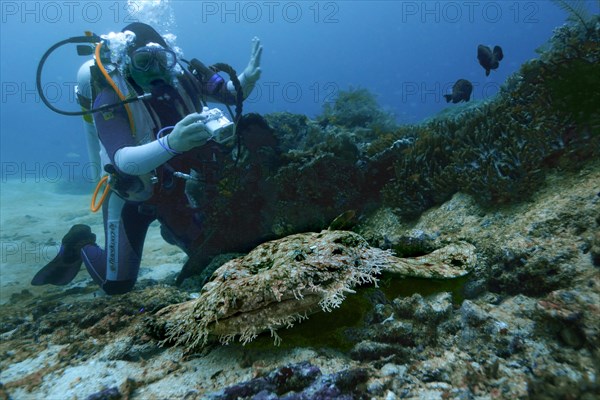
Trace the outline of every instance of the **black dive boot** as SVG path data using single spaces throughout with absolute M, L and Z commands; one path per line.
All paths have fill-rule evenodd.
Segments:
M 72 281 L 80 270 L 82 264 L 81 251 L 82 247 L 88 244 L 94 244 L 97 236 L 91 232 L 91 228 L 88 225 L 78 224 L 71 227 L 68 233 L 63 237 L 61 247 L 57 256 L 37 273 L 30 283 L 35 286 L 47 284 L 60 285 L 65 285 Z

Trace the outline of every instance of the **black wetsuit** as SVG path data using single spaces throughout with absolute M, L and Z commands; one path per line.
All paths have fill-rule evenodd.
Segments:
M 116 168 L 115 155 L 120 148 L 140 145 L 132 133 L 125 107 L 121 106 L 114 109 L 110 114 L 96 112 L 94 119 L 99 138 L 110 160 L 118 182 L 125 182 L 110 192 L 102 207 L 105 232 L 105 249 L 94 244 L 83 246 L 82 258 L 92 278 L 109 294 L 124 293 L 131 290 L 137 280 L 145 238 L 149 225 L 155 220 L 160 221 L 163 237 L 169 242 L 177 245 L 187 252 L 194 248 L 203 238 L 198 216 L 201 210 L 191 208 L 185 193 L 185 181 L 172 176 L 174 171 L 189 172 L 191 167 L 200 172 L 208 159 L 214 158 L 211 152 L 219 151 L 209 144 L 203 148 L 197 148 L 171 158 L 153 171 L 157 181 L 153 186 L 150 197 L 142 201 L 129 199 L 127 184 L 134 186 L 139 177 L 129 176 Z M 163 127 L 174 125 L 186 115 L 203 110 L 201 100 L 214 100 L 227 104 L 235 104 L 235 97 L 227 89 L 226 84 L 221 85 L 215 90 L 214 79 L 208 76 L 201 80 L 212 84 L 201 85 L 198 80 L 186 71 L 176 86 L 166 85 L 156 88 L 151 99 L 143 103 L 153 119 L 155 130 L 152 137 Z M 117 96 L 112 89 L 107 87 L 100 92 L 94 102 L 94 107 L 118 102 Z

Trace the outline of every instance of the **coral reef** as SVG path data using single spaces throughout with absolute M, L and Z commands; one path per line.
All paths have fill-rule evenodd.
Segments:
M 389 115 L 378 108 L 375 97 L 365 89 L 342 91 L 334 103 L 326 105 L 322 114 L 315 122 L 302 115 L 275 113 L 265 117 L 270 128 L 263 135 L 274 140 L 259 140 L 259 145 L 251 146 L 235 161 L 225 158 L 218 184 L 211 188 L 201 187 L 193 195 L 204 211 L 202 221 L 205 238 L 183 269 L 177 283 L 201 272 L 215 255 L 232 252 L 246 252 L 262 242 L 300 232 L 323 230 L 336 216 L 353 209 L 358 219 L 373 212 L 382 204 L 402 218 L 415 219 L 426 210 L 447 201 L 457 192 L 469 194 L 481 205 L 492 208 L 528 200 L 553 168 L 574 170 L 600 154 L 600 116 L 596 108 L 600 101 L 600 24 L 597 16 L 590 16 L 584 25 L 566 25 L 557 29 L 546 50 L 541 51 L 540 58 L 526 62 L 503 86 L 499 94 L 490 99 L 450 109 L 418 125 L 396 126 Z
M 464 114 L 429 122 L 426 131 L 416 136 L 415 144 L 408 148 L 393 162 L 395 173 L 394 180 L 383 187 L 384 201 L 402 216 L 415 217 L 431 206 L 442 202 L 458 191 L 472 194 L 477 201 L 486 206 L 511 203 L 524 200 L 543 182 L 548 166 L 577 167 L 580 161 L 594 158 L 600 145 L 599 136 L 593 134 L 591 126 L 598 125 L 598 115 L 579 100 L 581 96 L 599 101 L 597 93 L 591 93 L 590 88 L 597 87 L 598 65 L 573 60 L 551 72 L 548 67 L 524 65 L 520 73 L 524 75 L 535 74 L 536 80 L 524 78 L 518 88 L 503 91 L 499 97 Z M 581 85 L 574 82 L 574 76 L 581 76 L 596 82 L 587 82 L 587 90 L 573 90 Z
M 598 381 L 599 342 L 598 311 L 600 284 L 598 267 L 593 264 L 592 250 L 600 219 L 600 164 L 596 161 L 577 171 L 551 174 L 542 189 L 533 195 L 531 201 L 495 210 L 485 210 L 470 196 L 459 193 L 440 206 L 426 212 L 416 221 L 406 222 L 385 208 L 356 228 L 371 242 L 402 249 L 413 256 L 463 239 L 476 245 L 478 259 L 472 274 L 448 282 L 466 279 L 462 297 L 453 295 L 447 287 L 430 291 L 436 280 L 420 287 L 411 281 L 411 291 L 389 292 L 385 273 L 378 277 L 378 287 L 359 288 L 356 295 L 348 295 L 339 309 L 345 316 L 322 312 L 286 331 L 282 345 L 276 348 L 265 334 L 266 346 L 253 347 L 261 338 L 245 346 L 233 342 L 228 346 L 213 344 L 186 356 L 181 346 L 158 346 L 166 331 L 158 331 L 156 310 L 203 295 L 183 292 L 173 287 L 139 285 L 136 290 L 123 296 L 100 297 L 91 279 L 88 286 L 39 297 L 25 291 L 0 309 L 0 394 L 7 398 L 82 398 L 114 395 L 123 398 L 225 398 L 226 392 L 250 398 L 308 398 L 315 393 L 333 393 L 340 398 L 459 398 L 486 399 L 494 396 L 498 398 L 591 399 L 600 396 Z M 340 352 L 330 342 L 314 339 L 320 334 L 331 335 L 325 324 L 335 324 L 348 343 Z M 519 278 L 532 262 L 539 271 L 531 283 L 522 285 Z M 524 258 L 504 272 L 500 265 L 517 258 Z M 539 268 L 545 264 L 559 274 L 543 274 Z M 293 335 L 305 336 L 305 342 L 293 341 Z M 362 304 L 352 302 L 358 296 Z M 535 281 L 541 289 L 533 290 Z
M 402 217 L 413 218 L 431 206 L 442 202 L 458 191 L 471 194 L 481 204 L 489 206 L 516 202 L 528 199 L 534 189 L 540 186 L 549 167 L 576 168 L 587 160 L 597 157 L 600 146 L 600 137 L 597 133 L 600 119 L 596 104 L 600 101 L 599 93 L 600 81 L 600 26 L 597 16 L 590 20 L 586 27 L 567 25 L 558 29 L 551 41 L 551 50 L 545 51 L 539 59 L 524 63 L 519 72 L 509 78 L 497 98 L 457 110 L 456 114 L 446 113 L 414 128 L 412 133 L 404 131 L 401 137 L 413 138 L 413 144 L 396 153 L 396 157 L 386 154 L 387 166 L 393 166 L 395 173 L 390 183 L 385 182 L 382 188 L 384 201 Z
M 190 276 L 204 270 L 197 286 L 167 287 L 141 281 L 134 291 L 122 296 L 102 297 L 91 280 L 83 286 L 37 296 L 25 289 L 0 309 L 0 398 L 133 398 L 238 399 L 364 398 L 551 399 L 597 399 L 600 395 L 600 235 L 598 80 L 600 22 L 598 16 L 590 16 L 581 24 L 560 26 L 539 59 L 527 62 L 494 99 L 454 108 L 418 126 L 376 127 L 364 116 L 340 123 L 330 117 L 314 122 L 304 116 L 281 113 L 267 117 L 278 143 L 268 140 L 222 167 L 223 182 L 194 194 L 209 206 L 202 222 L 210 234 L 200 250 L 210 255 L 190 257 Z M 274 347 L 267 333 L 319 310 L 303 323 L 276 334 L 286 334 L 282 346 Z M 350 106 L 341 102 L 363 101 L 364 92 L 341 97 L 329 115 Z M 264 243 L 246 255 L 233 260 L 221 253 L 249 250 L 260 242 L 292 234 L 284 239 Z M 323 230 L 340 214 L 335 227 L 352 227 L 356 232 L 330 230 L 295 235 L 301 229 Z M 211 340 L 197 352 L 185 351 L 214 335 L 231 344 L 222 346 Z M 400 279 L 390 270 L 402 267 L 398 274 L 424 276 L 421 280 Z M 249 340 L 265 329 L 266 333 L 244 347 L 232 339 Z M 472 272 L 454 280 L 431 279 L 465 274 L 467 265 Z M 442 264 L 449 268 L 432 274 Z M 184 346 L 158 346 L 178 342 Z
M 523 203 L 491 211 L 482 209 L 472 197 L 458 194 L 440 207 L 427 211 L 415 222 L 404 222 L 391 212 L 382 212 L 358 228 L 369 240 L 378 243 L 393 243 L 403 236 L 385 238 L 387 232 L 423 232 L 419 236 L 429 237 L 436 241 L 460 238 L 473 242 L 477 247 L 479 263 L 485 268 L 476 268 L 464 290 L 459 310 L 447 311 L 448 293 L 424 298 L 419 295 L 397 299 L 377 306 L 370 324 L 371 328 L 351 351 L 352 357 L 359 360 L 385 360 L 402 366 L 406 359 L 418 360 L 409 367 L 426 372 L 418 380 L 406 375 L 389 386 L 394 393 L 417 397 L 424 389 L 423 382 L 429 380 L 437 382 L 436 392 L 446 396 L 480 396 L 492 392 L 503 398 L 595 398 L 600 392 L 597 381 L 599 353 L 597 318 L 600 290 L 598 269 L 594 266 L 592 249 L 600 215 L 600 200 L 597 189 L 600 165 L 595 161 L 590 166 L 560 177 L 551 176 L 542 190 L 533 194 L 532 203 Z M 417 350 L 422 348 L 435 349 L 425 355 Z M 466 382 L 461 390 L 455 385 L 457 381 Z M 449 213 L 454 216 L 450 219 L 444 218 Z
M 351 89 L 347 91 L 341 91 L 333 103 L 327 103 L 324 105 L 323 112 L 318 119 L 322 125 L 326 125 L 330 124 L 351 129 L 356 128 L 387 129 L 394 126 L 394 120 L 392 115 L 381 110 L 374 95 L 366 89 Z M 366 139 L 371 139 L 376 136 L 371 137 L 367 136 Z
M 467 243 L 451 244 L 425 255 L 415 258 L 401 259 L 393 256 L 391 252 L 372 247 L 358 234 L 348 231 L 333 231 L 328 230 L 318 233 L 298 234 L 261 244 L 247 255 L 227 262 L 214 272 L 198 299 L 164 308 L 157 316 L 164 319 L 164 326 L 157 329 L 165 331 L 167 340 L 194 349 L 206 345 L 210 335 L 219 336 L 221 343 L 228 343 L 237 337 L 244 344 L 254 340 L 260 332 L 270 331 L 276 343 L 280 340 L 276 330 L 282 327 L 290 327 L 320 309 L 327 312 L 339 307 L 348 293 L 354 293 L 354 288 L 363 284 L 375 283 L 383 270 L 396 276 L 447 279 L 466 275 L 473 267 L 476 261 L 473 246 Z

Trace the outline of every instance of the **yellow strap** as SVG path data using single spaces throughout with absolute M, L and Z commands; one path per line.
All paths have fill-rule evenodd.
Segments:
M 91 212 L 96 212 L 100 209 L 110 190 L 110 186 L 108 183 L 108 175 L 105 175 L 98 183 L 93 194 L 90 206 Z M 96 204 L 96 199 L 99 192 L 103 184 L 106 184 L 105 188 L 98 204 Z

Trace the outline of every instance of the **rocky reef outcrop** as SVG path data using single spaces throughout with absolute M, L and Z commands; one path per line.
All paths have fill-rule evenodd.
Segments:
M 377 107 L 374 96 L 363 88 L 344 92 L 314 121 L 302 115 L 276 113 L 265 116 L 269 128 L 262 130 L 262 138 L 253 138 L 257 145 L 249 147 L 233 160 L 227 161 L 220 172 L 222 179 L 212 190 L 197 190 L 197 203 L 207 205 L 203 223 L 208 238 L 184 267 L 179 282 L 202 271 L 210 261 L 209 255 L 233 252 L 246 252 L 262 242 L 296 233 L 325 229 L 336 216 L 353 209 L 358 221 L 383 205 L 401 218 L 414 219 L 426 210 L 447 201 L 456 193 L 470 194 L 480 206 L 491 208 L 529 200 L 553 169 L 574 171 L 600 154 L 600 118 L 595 105 L 600 103 L 600 34 L 597 15 L 584 24 L 566 25 L 558 29 L 539 58 L 527 62 L 505 82 L 498 95 L 490 99 L 452 108 L 420 124 L 399 126 L 394 123 L 392 117 Z

